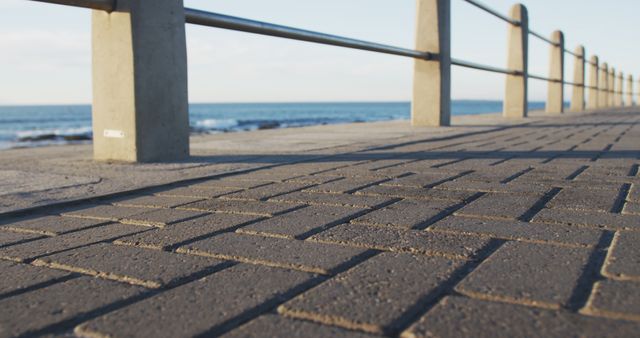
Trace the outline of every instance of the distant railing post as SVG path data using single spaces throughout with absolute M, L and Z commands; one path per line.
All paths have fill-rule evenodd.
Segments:
M 574 82 L 572 98 L 571 103 L 571 110 L 576 111 L 584 111 L 585 107 L 585 48 L 582 46 L 578 46 L 575 51 L 574 72 Z
M 503 116 L 507 118 L 525 118 L 528 114 L 528 41 L 529 33 L 528 12 L 526 7 L 521 4 L 516 4 L 511 9 L 510 15 L 511 19 L 518 21 L 520 25 L 509 24 L 508 41 L 508 60 L 507 69 L 513 70 L 518 72 L 518 74 L 508 74 L 506 77 L 506 89 L 503 110 Z
M 608 82 L 609 76 L 608 65 L 605 61 L 600 68 L 599 87 L 599 94 L 600 94 L 598 102 L 598 108 L 603 108 L 607 107 L 608 103 L 609 91 L 609 86 Z
M 185 35 L 185 14 L 182 0 L 157 0 L 151 1 L 119 0 L 115 12 L 94 11 L 92 19 L 93 31 L 93 110 L 94 158 L 98 160 L 113 160 L 133 162 L 170 161 L 185 159 L 189 154 L 189 132 L 187 86 L 187 61 Z
M 621 107 L 623 106 L 624 76 L 623 72 L 619 72 L 617 79 L 617 83 L 616 87 L 617 87 L 615 99 L 615 106 L 617 107 Z
M 415 59 L 412 107 L 412 126 L 450 126 L 451 104 L 451 29 L 450 0 L 417 0 L 416 37 L 416 50 L 433 53 L 434 60 Z
M 550 57 L 550 68 L 549 77 L 551 81 L 548 86 L 548 101 L 546 107 L 546 112 L 552 114 L 562 113 L 564 109 L 564 34 L 560 31 L 554 31 L 550 39 L 555 43 L 551 46 Z
M 634 104 L 634 97 L 633 93 L 634 89 L 634 80 L 632 75 L 628 75 L 627 80 L 627 87 L 626 85 L 627 90 L 626 94 L 625 106 L 633 106 Z
M 607 107 L 612 107 L 614 106 L 616 89 L 615 78 L 616 80 L 616 72 L 615 68 L 611 67 L 608 76 L 608 81 L 609 93 Z
M 600 97 L 598 80 L 599 74 L 599 58 L 595 55 L 591 57 L 589 65 L 590 73 L 589 71 L 590 76 L 589 81 L 589 91 L 587 107 L 589 109 L 597 109 L 598 107 L 599 95 Z

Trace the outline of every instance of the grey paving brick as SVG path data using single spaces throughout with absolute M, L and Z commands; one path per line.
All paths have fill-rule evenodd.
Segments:
M 538 195 L 511 194 L 493 193 L 487 193 L 487 194 L 472 202 L 456 212 L 456 215 L 487 218 L 506 219 L 517 219 L 522 216 L 538 202 L 542 196 Z
M 456 287 L 459 292 L 479 298 L 504 301 L 550 308 L 558 308 L 568 305 L 589 260 L 592 249 L 564 247 L 560 246 L 517 242 L 508 242 L 479 266 Z
M 198 272 L 205 271 L 222 262 L 212 258 L 178 254 L 157 250 L 145 249 L 131 246 L 117 245 L 106 243 L 99 243 L 92 245 L 86 246 L 43 257 L 36 260 L 32 264 L 46 266 L 100 277 L 150 288 L 157 288 L 174 283 Z
M 226 233 L 189 244 L 177 249 L 178 252 L 195 254 L 250 263 L 301 270 L 311 272 L 325 274 L 331 273 L 342 264 L 365 252 L 365 249 L 353 248 L 328 244 L 268 237 L 246 235 L 233 233 Z
M 315 288 L 302 294 L 279 307 L 279 312 L 287 316 L 312 320 L 323 323 L 381 334 L 398 329 L 403 316 L 410 316 L 421 303 L 426 303 L 438 296 L 438 287 L 450 277 L 462 263 L 445 258 L 395 253 L 382 253 L 346 272 L 335 277 Z
M 559 194 L 554 197 L 547 205 L 550 208 L 558 208 L 578 210 L 584 210 L 609 212 L 615 207 L 618 197 L 620 194 L 620 189 L 614 190 L 601 190 L 574 188 L 566 188 L 561 190 Z
M 401 334 L 401 338 L 438 337 L 493 337 L 556 337 L 560 338 L 569 337 L 627 337 L 635 335 L 640 327 L 637 323 L 583 316 L 566 311 L 557 311 L 512 304 L 491 302 L 460 297 L 446 297 L 410 328 Z
M 638 215 L 640 215 L 640 203 L 638 202 L 626 202 L 623 209 L 623 214 Z
M 309 240 L 327 243 L 332 243 L 388 251 L 413 253 L 451 257 L 459 259 L 465 259 L 472 258 L 476 252 L 488 244 L 489 238 L 483 237 L 456 235 L 417 230 L 397 229 L 397 228 L 351 224 L 343 224 L 313 236 Z
M 62 213 L 63 216 L 72 217 L 95 219 L 99 220 L 116 221 L 150 211 L 148 208 L 136 207 L 124 207 L 108 205 L 90 205 L 88 206 L 82 206 L 73 208 L 73 210 Z
M 545 184 L 532 184 L 528 183 L 522 184 L 511 182 L 507 184 L 496 181 L 481 181 L 475 180 L 457 179 L 459 180 L 447 181 L 434 188 L 443 190 L 458 191 L 485 192 L 516 193 L 521 194 L 540 194 L 550 190 L 552 186 Z
M 75 330 L 76 334 L 88 336 L 149 337 L 166 337 L 193 336 L 206 333 L 212 329 L 236 318 L 244 318 L 244 314 L 256 308 L 266 310 L 287 292 L 309 281 L 314 276 L 307 273 L 261 266 L 237 265 L 206 277 L 159 294 L 145 300 L 104 315 L 80 325 Z
M 604 316 L 616 319 L 621 319 L 632 320 L 640 322 L 640 283 L 636 282 L 605 280 L 596 283 L 586 309 L 582 312 L 589 314 Z
M 171 208 L 201 200 L 201 198 L 188 197 L 166 196 L 139 196 L 141 197 L 125 198 L 121 198 L 117 200 L 112 202 L 113 205 L 129 207 L 139 207 L 162 208 Z
M 275 196 L 301 190 L 308 187 L 312 186 L 312 184 L 304 183 L 288 182 L 286 183 L 275 183 L 268 185 L 250 189 L 222 196 L 221 199 L 253 200 L 264 200 L 269 198 Z
M 540 211 L 532 220 L 534 222 L 560 224 L 577 225 L 618 230 L 631 230 L 640 228 L 640 216 L 636 215 L 624 215 L 582 210 L 551 209 L 545 208 Z
M 445 190 L 423 188 L 394 186 L 376 185 L 355 192 L 354 195 L 375 196 L 383 196 L 393 198 L 401 198 L 435 200 L 444 200 L 457 201 L 461 202 L 473 196 L 476 192 L 465 191 Z
M 321 174 L 316 175 L 309 175 L 301 176 L 289 179 L 283 182 L 301 183 L 310 184 L 323 184 L 342 179 L 339 177 Z
M 274 337 L 302 338 L 325 337 L 348 338 L 371 338 L 376 336 L 360 332 L 347 330 L 342 328 L 318 324 L 313 322 L 287 318 L 282 316 L 272 314 L 268 314 L 260 317 L 228 333 L 220 336 L 224 338 L 251 338 Z
M 158 196 L 169 197 L 189 197 L 197 199 L 207 199 L 214 198 L 231 193 L 237 192 L 243 190 L 238 188 L 226 187 L 204 186 L 195 185 L 193 186 L 183 187 L 179 187 L 165 190 L 154 193 Z
M 236 174 L 224 178 L 221 180 L 228 181 L 258 181 L 279 182 L 297 177 L 304 175 L 295 169 L 298 166 L 294 166 L 288 169 L 276 168 L 253 171 L 252 172 Z
M 403 200 L 357 218 L 351 222 L 359 224 L 396 226 L 406 228 L 413 228 L 422 226 L 430 220 L 446 212 L 455 203 L 450 201 L 438 201 L 434 200 L 430 201 L 420 200 Z
M 602 230 L 575 226 L 525 222 L 505 220 L 494 220 L 454 216 L 450 216 L 440 221 L 429 227 L 430 230 L 469 234 L 482 235 L 511 240 L 554 243 L 584 246 L 593 246 L 597 245 L 603 233 Z
M 427 173 L 414 174 L 398 178 L 382 183 L 382 185 L 394 186 L 403 187 L 417 187 L 415 188 L 427 187 L 451 178 L 457 175 L 449 172 L 433 172 Z
M 604 274 L 609 277 L 624 280 L 635 280 L 640 281 L 640 233 L 636 232 L 618 232 L 615 236 L 607 257 L 603 271 Z
M 352 191 L 354 191 L 367 186 L 382 182 L 387 179 L 382 180 L 379 178 L 344 178 L 339 180 L 328 183 L 322 184 L 308 188 L 304 189 L 305 192 L 330 193 L 346 193 Z
M 89 219 L 85 219 L 55 216 L 43 216 L 41 217 L 29 218 L 17 221 L 18 222 L 5 224 L 3 228 L 21 232 L 26 232 L 50 236 L 54 236 L 95 226 L 107 223 L 109 221 L 104 221 Z
M 208 180 L 191 185 L 191 187 L 195 188 L 212 189 L 221 189 L 221 190 L 230 188 L 235 189 L 248 189 L 257 187 L 268 184 L 273 181 L 269 179 L 261 180 L 246 180 L 240 179 L 234 176 L 230 176 L 225 178 Z
M 212 199 L 188 204 L 180 207 L 178 209 L 202 211 L 215 212 L 233 213 L 253 215 L 264 216 L 269 216 L 288 212 L 301 207 L 301 203 L 282 202 L 282 203 L 271 202 L 253 201 L 225 200 L 219 199 Z
M 32 265 L 0 260 L 0 299 L 5 298 L 6 294 L 39 286 L 44 286 L 48 283 L 53 283 L 59 279 L 71 276 L 69 273 L 57 270 L 32 266 Z
M 148 230 L 144 227 L 113 223 L 53 237 L 48 237 L 15 245 L 0 247 L 0 257 L 7 259 L 18 261 L 23 261 L 82 246 L 103 241 L 111 240 L 120 237 Z
M 316 205 L 312 205 L 278 216 L 274 217 L 249 225 L 238 230 L 238 232 L 271 236 L 290 238 L 294 238 L 312 232 L 320 231 L 326 227 L 342 223 L 357 215 L 367 209 L 358 209 L 342 207 Z
M 116 240 L 114 243 L 158 249 L 169 248 L 177 245 L 177 244 L 212 235 L 217 232 L 222 231 L 247 223 L 255 221 L 262 218 L 261 216 L 216 213 L 187 221 L 173 224 L 167 227 L 155 229 L 122 237 Z
M 638 202 L 640 202 L 640 184 L 633 184 L 630 190 L 628 198 L 629 201 Z
M 42 235 L 26 233 L 19 233 L 10 231 L 6 231 L 2 230 L 4 231 L 0 231 L 0 248 L 13 245 L 17 243 L 39 239 L 45 237 Z
M 115 282 L 102 280 L 90 277 L 80 277 L 12 297 L 0 300 L 0 324 L 3 336 L 35 336 L 35 332 L 51 327 L 51 329 L 63 329 L 64 327 L 53 327 L 58 323 L 73 319 L 83 314 L 129 298 L 140 293 L 144 289 L 139 287 Z
M 392 198 L 377 196 L 356 196 L 348 194 L 329 194 L 305 192 L 296 192 L 271 198 L 270 201 L 278 202 L 301 203 L 316 205 L 340 206 L 358 208 L 371 208 L 388 203 L 392 200 Z
M 153 209 L 148 211 L 130 216 L 124 217 L 119 221 L 123 223 L 157 227 L 163 227 L 172 224 L 203 216 L 208 214 L 208 212 L 189 210 L 163 209 Z

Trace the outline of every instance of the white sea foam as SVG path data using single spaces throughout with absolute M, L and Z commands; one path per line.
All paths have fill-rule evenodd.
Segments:
M 196 121 L 195 126 L 197 127 L 216 130 L 226 130 L 234 128 L 238 126 L 239 122 L 234 119 L 207 119 L 203 120 Z

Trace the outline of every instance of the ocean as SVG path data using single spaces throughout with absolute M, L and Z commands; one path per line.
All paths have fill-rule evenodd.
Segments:
M 263 129 L 288 128 L 317 125 L 394 120 L 408 120 L 410 116 L 410 102 L 341 102 L 339 103 L 236 103 L 190 104 L 190 121 L 192 133 L 216 133 L 249 131 Z M 91 142 L 91 105 L 52 105 L 50 106 L 0 106 L 0 149 L 54 145 Z M 454 100 L 452 106 L 452 115 L 466 115 L 493 113 L 502 111 L 502 101 Z M 544 109 L 544 102 L 530 102 L 530 109 Z

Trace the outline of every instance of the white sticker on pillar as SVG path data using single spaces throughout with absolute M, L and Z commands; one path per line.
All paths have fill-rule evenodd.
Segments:
M 104 129 L 103 136 L 107 138 L 124 138 L 125 135 L 123 131 L 119 130 Z

